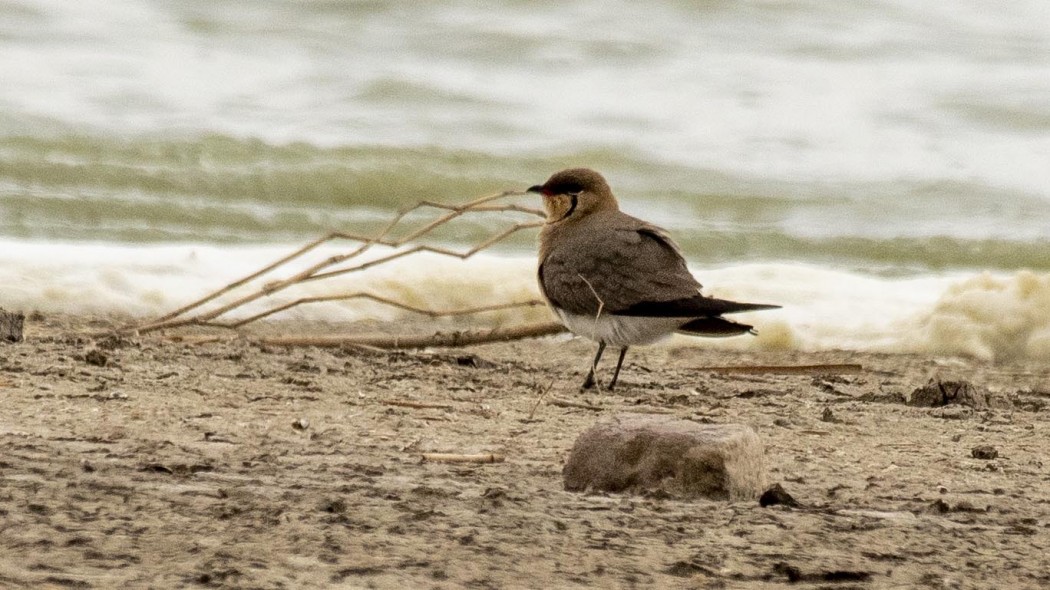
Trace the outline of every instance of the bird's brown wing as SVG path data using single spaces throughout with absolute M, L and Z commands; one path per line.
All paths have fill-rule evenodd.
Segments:
M 540 265 L 540 282 L 545 295 L 552 304 L 569 312 L 579 314 L 597 314 L 600 308 L 603 313 L 619 314 L 638 307 L 658 306 L 660 302 L 686 300 L 698 296 L 700 285 L 691 274 L 677 248 L 659 228 L 646 224 L 641 227 L 618 229 L 602 232 L 600 241 L 575 241 L 550 252 Z M 668 315 L 648 312 L 631 315 Z

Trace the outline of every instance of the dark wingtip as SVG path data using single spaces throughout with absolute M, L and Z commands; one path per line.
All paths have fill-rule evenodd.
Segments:
M 677 331 L 685 334 L 712 337 L 724 337 L 740 335 L 753 332 L 754 328 L 750 325 L 732 321 L 718 316 L 708 316 L 694 319 L 680 326 Z
M 781 305 L 765 304 L 742 303 L 736 302 L 726 302 L 730 304 L 730 308 L 721 313 L 737 313 L 768 310 L 782 309 Z

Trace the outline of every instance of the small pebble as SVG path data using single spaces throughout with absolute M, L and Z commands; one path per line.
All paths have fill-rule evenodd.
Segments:
M 765 507 L 778 504 L 793 507 L 798 507 L 799 503 L 778 483 L 768 488 L 761 496 L 759 500 L 760 506 Z
M 89 364 L 100 367 L 105 367 L 108 363 L 108 357 L 103 353 L 97 349 L 93 349 L 84 354 L 84 360 Z
M 998 451 L 994 446 L 988 445 L 980 445 L 973 448 L 971 452 L 972 457 L 981 460 L 992 460 L 998 458 Z

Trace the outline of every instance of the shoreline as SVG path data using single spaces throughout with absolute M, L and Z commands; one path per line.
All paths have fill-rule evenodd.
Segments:
M 846 352 L 731 351 L 669 345 L 632 349 L 616 392 L 581 394 L 575 389 L 594 351 L 590 343 L 551 338 L 458 348 L 400 352 L 260 346 L 241 340 L 195 344 L 150 335 L 94 342 L 81 334 L 114 323 L 109 317 L 46 315 L 27 323 L 25 343 L 0 345 L 0 441 L 6 452 L 0 463 L 0 582 L 14 586 L 114 587 L 118 586 L 289 587 L 672 587 L 683 585 L 773 588 L 795 581 L 822 583 L 851 579 L 862 587 L 1038 587 L 1048 583 L 1045 552 L 1050 545 L 1050 496 L 1044 459 L 1050 450 L 1050 367 L 1033 361 L 995 364 L 963 358 Z M 576 436 L 597 420 L 622 412 L 655 412 L 703 422 L 735 422 L 751 425 L 765 444 L 769 483 L 779 483 L 802 504 L 802 509 L 659 497 L 575 494 L 562 490 L 561 466 Z M 1009 401 L 1009 408 L 911 407 L 900 401 L 932 379 L 967 381 Z M 838 374 L 718 373 L 703 366 L 861 364 L 862 372 Z M 420 462 L 422 453 L 499 454 L 504 463 L 477 465 Z M 973 448 L 991 445 L 998 453 L 994 459 L 975 458 Z M 577 405 L 554 405 L 552 399 L 576 401 Z M 268 323 L 260 333 L 285 327 Z

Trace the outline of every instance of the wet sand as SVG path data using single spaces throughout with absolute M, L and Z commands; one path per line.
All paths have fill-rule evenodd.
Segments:
M 964 359 L 848 353 L 722 352 L 669 345 L 631 351 L 616 392 L 580 394 L 576 388 L 593 351 L 590 343 L 553 338 L 457 349 L 401 353 L 259 346 L 243 340 L 197 344 L 154 336 L 96 340 L 85 335 L 109 324 L 103 319 L 55 316 L 28 322 L 26 343 L 0 345 L 0 588 L 212 587 L 217 588 L 779 588 L 1045 588 L 1050 579 L 1050 367 L 1033 363 L 995 365 Z M 778 482 L 802 504 L 798 508 L 660 497 L 573 494 L 562 490 L 561 466 L 576 436 L 596 421 L 619 412 L 655 412 L 703 422 L 734 422 L 754 426 L 766 446 L 770 483 Z M 903 400 L 931 379 L 964 379 L 989 390 L 998 399 L 995 409 L 910 407 Z M 702 366 L 860 363 L 864 370 L 853 374 L 718 374 Z M 506 461 L 488 464 L 422 462 L 431 453 L 497 453 Z

